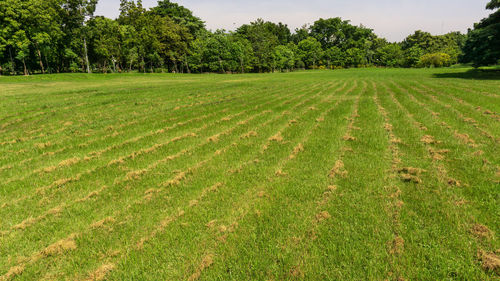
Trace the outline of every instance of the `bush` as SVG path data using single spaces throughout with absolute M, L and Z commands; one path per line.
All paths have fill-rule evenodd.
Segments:
M 427 54 L 422 56 L 419 61 L 418 66 L 421 67 L 446 67 L 451 65 L 451 56 L 445 53 L 430 53 L 432 54 Z
M 296 62 L 296 68 L 301 69 L 305 69 L 305 63 L 301 60 L 300 60 Z

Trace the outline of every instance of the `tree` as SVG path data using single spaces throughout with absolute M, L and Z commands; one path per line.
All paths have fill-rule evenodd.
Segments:
M 16 59 L 22 61 L 24 68 L 24 74 L 25 76 L 29 75 L 28 68 L 27 70 L 26 60 L 29 56 L 29 50 L 30 42 L 28 39 L 24 30 L 18 30 L 14 35 L 12 39 L 13 44 L 15 48 L 17 54 Z
M 308 25 L 304 25 L 300 28 L 296 28 L 295 31 L 295 33 L 291 35 L 291 38 L 290 38 L 293 43 L 297 44 L 301 41 L 306 39 L 310 36 L 309 33 L 309 29 Z
M 116 21 L 103 17 L 96 17 L 88 22 L 90 43 L 94 58 L 94 61 L 98 62 L 102 69 L 102 73 L 106 73 L 108 65 L 113 64 L 113 71 L 116 71 L 116 62 L 120 60 L 120 27 Z
M 95 11 L 98 0 L 61 0 L 61 8 L 60 13 L 64 35 L 65 35 L 62 44 L 67 47 L 71 46 L 73 50 L 80 49 L 76 52 L 82 51 L 83 60 L 85 64 L 89 74 L 90 72 L 90 64 L 88 59 L 87 46 L 87 37 L 85 25 L 87 19 L 92 17 Z M 74 40 L 77 38 L 81 40 Z M 71 60 L 69 63 L 73 63 Z
M 330 18 L 328 19 L 318 19 L 310 28 L 310 35 L 320 42 L 324 50 L 335 46 L 340 48 L 344 51 L 351 48 L 365 49 L 367 45 L 366 41 L 373 41 L 376 37 L 372 30 L 361 26 L 354 26 L 349 23 L 351 22 L 340 18 Z
M 351 48 L 346 51 L 346 66 L 354 67 L 358 67 L 363 65 L 366 64 L 366 57 L 364 51 L 358 48 Z
M 421 57 L 418 64 L 421 67 L 437 67 L 450 66 L 451 62 L 451 56 L 445 53 L 432 53 L 430 54 L 426 54 Z
M 404 51 L 404 66 L 407 67 L 416 67 L 421 57 L 426 53 L 421 48 L 417 46 L 414 46 Z
M 392 67 L 398 67 L 403 65 L 404 63 L 404 55 L 401 46 L 397 44 L 387 44 L 386 46 L 378 48 L 375 55 L 376 59 L 375 60 L 377 65 Z
M 344 67 L 346 62 L 344 53 L 339 47 L 335 46 L 333 46 L 325 51 L 324 54 L 325 61 L 327 62 L 327 66 L 328 68 L 337 67 Z
M 298 58 L 305 63 L 306 67 L 311 68 L 316 68 L 319 61 L 323 55 L 323 53 L 320 42 L 318 42 L 314 37 L 308 37 L 308 38 L 299 42 L 298 47 L 298 53 L 297 51 Z
M 295 55 L 293 51 L 286 46 L 282 45 L 280 45 L 276 47 L 275 48 L 272 55 L 273 59 L 273 68 L 275 69 L 279 69 L 280 72 L 284 69 L 289 70 L 293 69 L 293 68 L 295 64 Z
M 159 0 L 157 6 L 152 9 L 152 12 L 163 17 L 168 17 L 172 19 L 176 23 L 182 26 L 187 28 L 192 35 L 198 34 L 201 30 L 205 29 L 205 23 L 199 18 L 193 15 L 192 11 L 180 5 L 173 3 L 169 0 Z
M 475 25 L 473 30 L 470 30 L 468 34 L 468 38 L 464 47 L 464 56 L 463 60 L 466 62 L 472 62 L 474 66 L 490 65 L 495 64 L 500 62 L 500 9 L 500 2 L 497 0 L 491 0 L 487 5 L 487 9 L 496 10 L 495 12 Z
M 275 47 L 279 45 L 279 39 L 278 35 L 273 33 L 275 30 L 269 22 L 265 22 L 261 19 L 258 19 L 254 22 L 252 22 L 248 25 L 243 25 L 236 30 L 236 34 L 246 39 L 251 43 L 255 57 L 255 62 L 258 72 L 267 71 L 272 70 L 272 52 Z

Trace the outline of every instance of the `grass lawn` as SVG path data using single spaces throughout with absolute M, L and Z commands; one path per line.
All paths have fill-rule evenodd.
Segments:
M 364 69 L 237 75 L 127 74 L 105 75 L 66 74 L 24 77 L 0 77 L 0 280 L 498 280 L 500 272 L 500 73 L 492 71 L 457 69 Z

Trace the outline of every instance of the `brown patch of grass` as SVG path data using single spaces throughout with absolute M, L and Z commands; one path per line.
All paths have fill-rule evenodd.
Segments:
M 319 223 L 320 222 L 327 219 L 331 218 L 331 216 L 327 211 L 323 211 L 317 214 L 316 215 L 316 219 Z
M 207 141 L 210 142 L 218 142 L 219 140 L 219 135 L 217 135 L 207 138 Z
M 385 123 L 384 127 L 386 131 L 392 132 L 391 131 L 393 130 L 393 125 L 388 123 Z
M 198 200 L 191 200 L 189 203 L 189 207 L 193 207 L 197 205 L 198 205 Z
M 266 197 L 267 196 L 265 191 L 261 191 L 257 193 L 257 196 L 260 198 Z
M 326 119 L 324 117 L 320 117 L 315 120 L 318 122 L 322 122 Z
M 242 135 L 240 138 L 240 139 L 244 139 L 252 137 L 254 137 L 258 136 L 258 133 L 254 131 L 251 131 L 247 133 Z
M 300 266 L 295 266 L 290 269 L 290 275 L 295 278 L 304 278 L 305 276 L 304 272 L 301 270 Z
M 294 119 L 293 119 L 289 121 L 288 124 L 290 126 L 294 124 L 298 123 L 298 121 Z
M 500 270 L 500 259 L 495 253 L 491 252 L 486 252 L 482 250 L 478 250 L 478 258 L 481 263 L 482 267 L 485 271 L 493 271 L 499 274 Z
M 74 239 L 77 236 L 73 234 L 74 235 L 71 235 L 67 238 L 61 240 L 49 246 L 43 250 L 39 253 L 39 256 L 44 257 L 55 256 L 71 250 L 75 250 L 77 247 L 76 243 Z
M 404 244 L 405 242 L 403 238 L 399 236 L 395 237 L 391 244 L 391 248 L 390 253 L 398 255 L 402 253 L 404 249 Z
M 49 140 L 49 142 L 43 143 L 38 143 L 34 145 L 36 149 L 37 148 L 40 149 L 44 149 L 49 147 L 53 145 L 52 144 Z
M 350 147 L 345 147 L 341 150 L 344 152 L 354 152 L 354 150 Z
M 0 275 L 0 280 L 10 280 L 20 275 L 24 272 L 25 268 L 25 266 L 23 265 L 19 265 L 17 266 L 11 267 L 5 275 L 1 276 Z
M 110 272 L 115 269 L 115 265 L 110 263 L 109 264 L 105 264 L 101 266 L 96 270 L 90 274 L 88 278 L 85 280 L 90 281 L 97 281 L 104 280 L 109 272 Z
M 335 185 L 330 185 L 329 187 L 328 185 L 328 190 L 330 191 L 334 191 L 337 190 L 338 187 Z
M 390 141 L 392 144 L 401 144 L 402 142 L 402 140 L 400 138 L 392 137 L 391 136 Z
M 34 218 L 29 218 L 22 221 L 22 222 L 18 224 L 13 226 L 12 229 L 17 230 L 23 230 L 35 223 L 37 220 Z
M 482 156 L 484 153 L 484 151 L 480 150 L 476 151 L 472 154 L 475 156 Z
M 192 281 L 197 280 L 199 279 L 203 271 L 211 266 L 213 263 L 214 256 L 211 254 L 207 255 L 202 259 L 202 260 L 195 273 L 192 274 L 188 279 L 188 281 Z
M 445 154 L 446 154 L 450 152 L 450 150 L 444 149 L 438 150 L 431 148 L 430 147 L 428 151 L 434 161 L 435 160 L 440 161 L 445 159 L 444 153 Z
M 469 123 L 476 124 L 477 122 L 477 121 L 471 118 L 464 118 L 463 121 Z
M 459 187 L 462 186 L 461 182 L 455 179 L 451 178 L 449 178 L 447 182 L 449 184 L 447 185 Z
M 476 142 L 472 139 L 470 137 L 468 134 L 462 134 L 456 131 L 455 130 L 454 135 L 455 137 L 466 144 L 467 144 L 473 147 L 478 146 L 474 143 Z
M 76 202 L 84 202 L 93 198 L 94 197 L 98 196 L 99 195 L 101 191 L 107 188 L 107 186 L 102 186 L 104 187 L 100 189 L 102 190 L 97 191 L 90 192 L 88 195 L 82 198 L 77 200 Z
M 107 227 L 108 229 L 107 224 L 111 224 L 115 222 L 115 219 L 112 217 L 109 217 L 105 218 L 90 225 L 92 226 L 89 226 L 93 229 L 103 228 Z
M 276 171 L 275 175 L 279 177 L 284 177 L 288 175 L 288 174 L 284 172 L 280 169 Z
M 313 106 L 308 108 L 310 109 L 308 110 L 317 110 L 317 108 Z
M 56 181 L 51 185 L 55 187 L 60 187 L 74 180 L 73 178 L 66 178 L 64 179 L 60 179 Z
M 408 167 L 404 167 L 397 170 L 399 171 L 397 172 L 402 173 L 406 173 L 412 175 L 419 175 L 426 172 L 426 170 L 420 168 Z
M 304 151 L 304 147 L 303 147 L 302 143 L 300 143 L 295 147 L 294 148 L 292 153 L 289 157 L 289 159 L 294 159 L 299 153 Z
M 140 179 L 140 177 L 146 173 L 147 173 L 147 170 L 143 169 L 141 170 L 133 171 L 126 174 L 125 179 L 127 181 L 136 180 Z
M 56 170 L 58 168 L 55 166 L 49 166 L 51 167 L 46 167 L 41 170 L 46 173 L 50 173 Z
M 74 158 L 72 158 L 61 161 L 58 165 L 58 167 L 64 167 L 73 165 L 79 162 L 80 162 L 80 158 L 76 157 Z
M 206 224 L 204 225 L 208 228 L 211 228 L 216 224 L 217 220 L 214 220 L 210 221 Z
M 429 135 L 425 135 L 421 138 L 421 142 L 425 143 L 426 144 L 436 144 L 437 142 L 434 138 L 434 137 Z
M 347 134 L 348 135 L 343 136 L 343 140 L 346 141 L 355 141 L 356 139 L 356 138 Z
M 269 142 L 270 141 L 282 142 L 283 140 L 283 138 L 281 132 L 278 132 L 277 134 L 269 138 Z
M 166 183 L 166 186 L 175 186 L 179 185 L 181 181 L 185 179 L 187 174 L 186 172 L 180 172 L 171 180 Z
M 330 177 L 333 177 L 331 178 L 338 176 L 342 177 L 346 177 L 348 173 L 345 169 L 344 166 L 344 164 L 342 160 L 337 160 L 334 166 L 330 172 Z
M 423 183 L 422 182 L 422 180 L 417 176 L 405 173 L 401 173 L 400 176 L 401 180 L 404 182 L 411 182 L 417 184 Z
M 491 230 L 487 227 L 487 226 L 479 224 L 474 224 L 471 230 L 471 231 L 474 235 L 480 238 L 489 238 L 492 234 Z

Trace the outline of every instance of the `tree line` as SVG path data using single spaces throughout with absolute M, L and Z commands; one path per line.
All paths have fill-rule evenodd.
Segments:
M 466 34 L 456 32 L 435 36 L 423 31 L 416 31 L 401 42 L 393 43 L 377 36 L 373 30 L 362 25 L 358 26 L 340 18 L 319 19 L 313 23 L 291 31 L 287 24 L 270 22 L 260 19 L 243 25 L 231 32 L 223 30 L 211 31 L 207 30 L 203 21 L 186 8 L 168 0 L 160 0 L 152 9 L 145 9 L 141 1 L 121 0 L 119 18 L 113 19 L 94 15 L 98 0 L 1 0 L 0 5 L 0 74 L 16 74 L 78 72 L 122 72 L 126 71 L 196 73 L 211 72 L 226 73 L 267 72 L 322 68 L 329 69 L 372 66 L 391 67 L 436 67 L 447 66 L 461 62 L 472 62 L 475 66 L 495 64 L 500 57 L 500 11 L 500 0 L 492 0 L 486 8 L 498 11 L 479 23 Z

